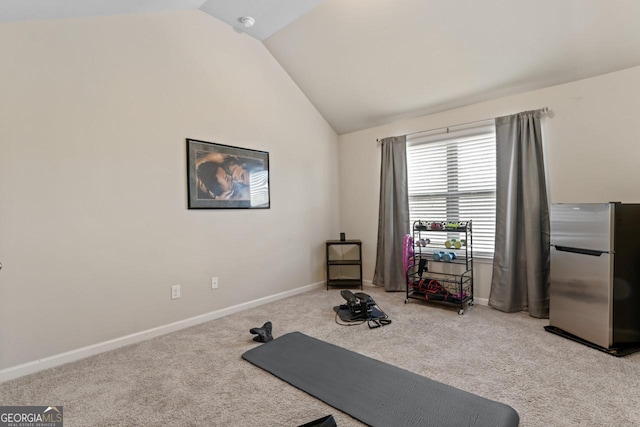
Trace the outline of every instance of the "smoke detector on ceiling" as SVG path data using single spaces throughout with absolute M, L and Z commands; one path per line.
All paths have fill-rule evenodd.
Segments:
M 239 18 L 239 21 L 243 24 L 245 28 L 249 28 L 253 27 L 255 23 L 255 19 L 253 17 L 247 16 L 245 17 L 243 17 Z

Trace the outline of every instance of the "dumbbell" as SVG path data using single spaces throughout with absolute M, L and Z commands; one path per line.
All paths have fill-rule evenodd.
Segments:
M 452 252 L 448 252 L 450 253 L 445 253 L 443 257 L 443 261 L 446 262 L 450 262 L 455 259 L 456 259 L 456 254 Z

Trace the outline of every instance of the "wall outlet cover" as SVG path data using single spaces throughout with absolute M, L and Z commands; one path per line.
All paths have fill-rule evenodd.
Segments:
M 171 288 L 171 299 L 177 299 L 181 297 L 181 292 L 180 285 L 173 285 Z

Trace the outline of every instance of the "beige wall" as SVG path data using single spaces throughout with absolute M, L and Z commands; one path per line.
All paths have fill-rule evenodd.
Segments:
M 551 202 L 605 202 L 609 201 L 640 202 L 640 146 L 636 123 L 640 114 L 640 67 L 513 96 L 506 97 L 461 108 L 343 135 L 339 137 L 341 221 L 341 227 L 350 237 L 363 239 L 364 278 L 372 279 L 376 252 L 380 162 L 380 151 L 376 144 L 376 138 L 404 134 L 485 119 L 548 106 L 552 112 L 544 123 L 545 154 Z M 477 264 L 476 297 L 485 299 L 489 297 L 491 274 L 491 264 Z
M 127 16 L 0 24 L 0 263 L 0 369 L 5 368 L 325 280 L 323 241 L 339 232 L 337 136 L 261 43 L 199 11 Z M 271 210 L 186 210 L 186 137 L 268 151 L 270 155 Z M 170 301 L 170 285 L 182 285 L 182 299 Z M 219 276 L 220 289 L 210 290 L 211 276 Z

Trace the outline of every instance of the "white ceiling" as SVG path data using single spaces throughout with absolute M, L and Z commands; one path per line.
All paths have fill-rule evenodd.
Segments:
M 640 65 L 640 0 L 634 0 L 392 0 L 326 0 L 320 5 L 264 42 L 266 46 L 332 126 L 340 134 L 391 122 L 398 119 L 433 113 L 501 96 L 544 87 Z
M 201 10 L 227 23 L 238 30 L 262 41 L 319 4 L 323 0 L 0 0 L 0 22 L 69 18 L 76 17 L 102 16 L 184 10 Z M 252 28 L 246 28 L 239 19 L 246 16 L 251 16 L 257 21 Z
M 197 9 L 207 0 L 0 0 L 0 22 L 54 19 L 78 17 L 101 16 L 181 10 L 192 10 Z
M 640 0 L 425 0 L 0 0 L 0 21 L 12 21 L 200 9 L 240 29 L 238 17 L 252 15 L 257 21 L 253 29 L 243 31 L 263 42 L 334 129 L 341 134 L 402 119 L 441 111 L 497 97 L 549 86 L 640 65 Z
M 231 25 L 238 30 L 246 33 L 261 41 L 267 38 L 288 24 L 320 4 L 323 0 L 207 0 L 199 9 Z M 250 28 L 245 28 L 240 22 L 238 17 L 251 16 L 256 20 L 256 24 Z

